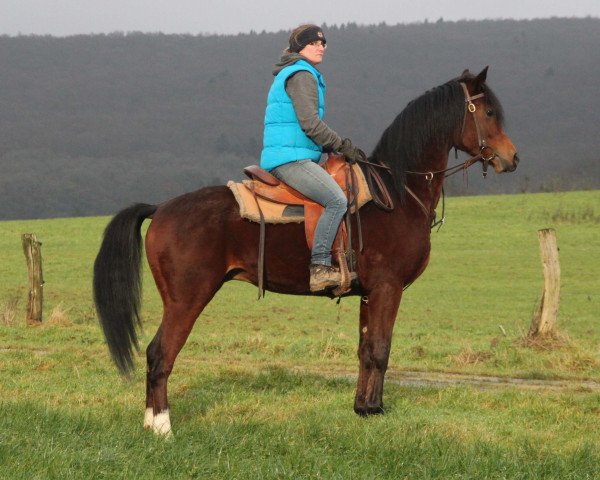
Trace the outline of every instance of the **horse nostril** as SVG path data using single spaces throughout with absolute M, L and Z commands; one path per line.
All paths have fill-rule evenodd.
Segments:
M 515 166 L 519 163 L 520 159 L 517 153 L 515 153 L 513 157 L 513 162 Z

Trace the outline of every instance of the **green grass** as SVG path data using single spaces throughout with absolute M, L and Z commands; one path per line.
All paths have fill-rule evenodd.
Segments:
M 168 443 L 142 431 L 144 392 L 143 354 L 139 356 L 136 373 L 129 383 L 118 378 L 95 320 L 91 296 L 91 268 L 107 218 L 0 222 L 0 478 L 546 478 L 561 479 L 600 478 L 599 458 L 600 393 L 575 387 L 563 390 L 483 389 L 467 386 L 416 388 L 387 382 L 384 397 L 387 415 L 363 420 L 351 412 L 357 367 L 358 299 L 343 299 L 340 305 L 328 300 L 270 294 L 257 303 L 253 286 L 232 282 L 225 286 L 202 314 L 179 358 L 169 384 L 175 439 Z M 596 326 L 600 309 L 600 238 L 598 234 L 600 191 L 553 194 L 452 198 L 447 201 L 447 225 L 432 235 L 432 257 L 426 273 L 406 291 L 396 325 L 389 368 L 394 372 L 417 370 L 532 378 L 600 381 L 600 332 Z M 537 229 L 555 227 L 560 251 L 562 283 L 559 325 L 563 342 L 533 348 L 522 342 L 543 285 Z M 26 267 L 19 234 L 35 232 L 41 240 L 44 263 L 45 324 L 34 328 L 24 326 Z M 161 307 L 151 277 L 145 270 L 143 347 L 150 341 L 160 321 Z M 16 300 L 16 324 L 1 324 Z

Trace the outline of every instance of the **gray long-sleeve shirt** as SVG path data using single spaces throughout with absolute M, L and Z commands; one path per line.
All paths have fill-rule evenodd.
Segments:
M 299 71 L 287 79 L 286 86 L 286 91 L 290 97 L 300 125 L 303 131 L 316 143 L 322 146 L 325 150 L 335 151 L 339 149 L 342 143 L 342 138 L 319 117 L 318 110 L 318 91 L 315 77 L 309 71 Z M 279 63 L 276 64 L 272 74 L 276 75 L 282 69 L 300 59 L 307 61 L 306 58 L 296 53 L 284 53 Z

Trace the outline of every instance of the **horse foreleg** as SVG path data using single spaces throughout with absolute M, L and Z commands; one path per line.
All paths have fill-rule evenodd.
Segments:
M 359 374 L 355 399 L 354 409 L 357 414 L 364 415 L 384 413 L 382 397 L 383 391 L 384 376 L 387 368 L 390 351 L 392 332 L 402 293 L 402 287 L 390 284 L 383 284 L 372 290 L 370 294 L 362 299 L 360 309 L 360 323 L 358 355 L 359 359 Z

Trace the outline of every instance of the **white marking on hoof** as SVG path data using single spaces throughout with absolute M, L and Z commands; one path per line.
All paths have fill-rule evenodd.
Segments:
M 145 410 L 144 421 L 144 429 L 150 429 L 153 427 L 154 421 L 153 408 L 148 408 Z
M 168 438 L 172 436 L 171 424 L 168 408 L 155 416 L 153 422 L 153 430 L 155 434 Z

